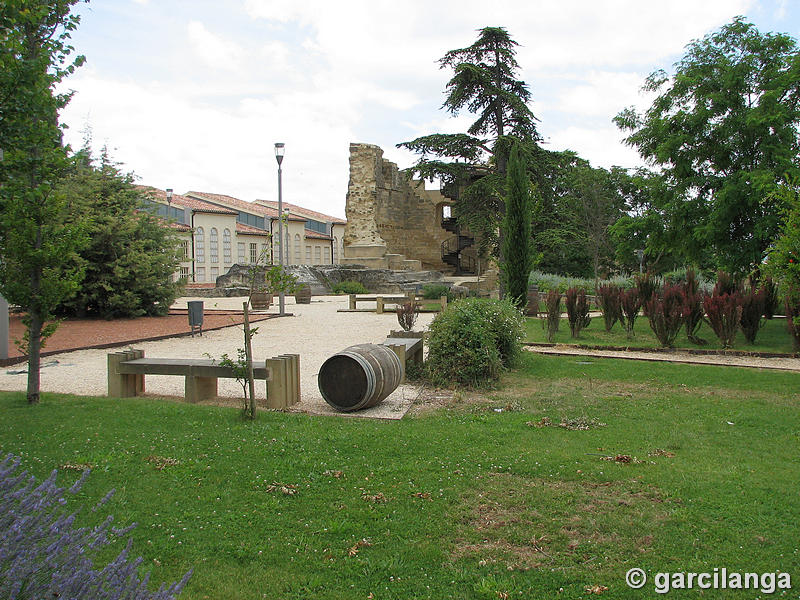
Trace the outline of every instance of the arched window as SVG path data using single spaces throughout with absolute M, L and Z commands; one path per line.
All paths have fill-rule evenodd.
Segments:
M 216 228 L 211 228 L 210 233 L 210 263 L 218 263 L 218 232 Z
M 195 261 L 201 263 L 205 262 L 204 245 L 204 231 L 202 227 L 198 227 L 195 232 Z
M 301 239 L 299 234 L 295 234 L 294 241 L 294 255 L 296 264 L 301 264 L 302 260 L 301 251 Z
M 231 234 L 230 230 L 226 228 L 223 233 L 223 252 L 224 260 L 225 264 L 229 264 L 232 262 L 231 243 Z

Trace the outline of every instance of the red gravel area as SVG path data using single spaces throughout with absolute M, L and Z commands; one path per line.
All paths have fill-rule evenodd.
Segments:
M 132 319 L 104 320 L 82 319 L 68 319 L 62 322 L 54 334 L 47 341 L 42 355 L 45 356 L 61 352 L 89 348 L 102 348 L 157 339 L 190 335 L 187 310 L 172 310 L 169 315 L 162 317 L 144 317 Z M 203 332 L 243 323 L 243 315 L 241 311 L 207 311 L 204 315 Z M 20 315 L 11 315 L 9 323 L 9 359 L 0 363 L 7 364 L 20 361 L 23 356 L 13 341 L 22 338 L 25 329 Z M 278 316 L 265 314 L 250 314 L 251 323 Z

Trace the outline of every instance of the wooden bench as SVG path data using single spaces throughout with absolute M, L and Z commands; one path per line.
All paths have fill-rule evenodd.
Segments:
M 406 295 L 384 296 L 383 295 L 373 296 L 358 296 L 354 294 L 349 294 L 349 311 L 356 311 L 358 302 L 376 302 L 376 307 L 375 312 L 378 314 L 384 314 L 386 304 L 394 304 L 396 305 L 411 301 L 419 303 L 424 302 L 423 298 L 416 296 L 413 292 Z M 447 307 L 447 297 L 443 295 L 440 299 L 442 310 Z M 367 312 L 373 312 L 369 308 Z
M 217 397 L 217 378 L 236 378 L 231 367 L 223 366 L 213 359 L 145 358 L 143 350 L 131 350 L 108 354 L 108 397 L 126 398 L 141 395 L 145 390 L 144 375 L 176 375 L 185 377 L 185 399 L 190 403 Z M 263 361 L 253 361 L 254 379 L 267 381 L 267 407 L 272 408 L 285 408 L 299 401 L 300 397 L 299 364 L 299 355 L 284 355 Z
M 393 332 L 391 336 L 386 339 L 382 344 L 393 350 L 400 360 L 403 370 L 402 380 L 404 383 L 406 370 L 409 363 L 415 363 L 420 366 L 423 362 L 423 341 L 422 337 L 399 337 L 405 332 Z

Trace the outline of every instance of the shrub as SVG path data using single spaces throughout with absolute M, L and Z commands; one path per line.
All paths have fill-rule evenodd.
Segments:
M 741 307 L 740 326 L 748 344 L 754 344 L 758 331 L 766 321 L 762 320 L 765 311 L 766 293 L 764 288 L 756 289 L 750 287 L 742 294 L 741 301 Z
M 732 275 L 724 271 L 721 270 L 717 272 L 717 281 L 713 289 L 712 295 L 720 296 L 725 295 L 731 296 L 741 292 L 741 285 Z
M 788 331 L 792 337 L 795 352 L 800 352 L 800 286 L 794 284 L 790 284 L 785 291 L 785 312 Z
M 644 311 L 645 315 L 647 315 L 649 302 L 653 295 L 660 295 L 660 285 L 654 276 L 648 272 L 648 273 L 636 275 L 634 279 L 634 286 L 637 290 L 642 303 L 641 305 Z
M 571 334 L 573 338 L 579 337 L 581 330 L 589 325 L 591 320 L 589 316 L 589 305 L 584 289 L 570 288 L 565 292 L 565 302 Z
M 778 285 L 771 277 L 767 276 L 761 281 L 761 290 L 763 290 L 764 296 L 764 317 L 769 320 L 773 318 L 778 309 L 779 304 Z
M 364 294 L 369 293 L 367 289 L 361 282 L 350 280 L 347 280 L 340 282 L 333 285 L 331 290 L 333 294 Z
M 662 346 L 670 348 L 674 347 L 674 341 L 683 325 L 684 297 L 681 286 L 667 284 L 663 288 L 661 297 L 654 293 L 646 304 L 645 314 L 648 318 L 650 326 Z
M 620 320 L 622 321 L 627 333 L 627 338 L 632 339 L 634 335 L 634 329 L 635 321 L 642 306 L 642 302 L 637 288 L 632 288 L 622 292 L 620 296 L 621 308 Z
M 620 320 L 622 315 L 621 300 L 622 289 L 618 286 L 611 284 L 597 286 L 596 292 L 597 301 L 604 318 L 605 326 L 606 331 L 610 331 L 615 323 Z
M 3 598 L 67 598 L 73 600 L 118 600 L 122 598 L 135 598 L 143 600 L 168 600 L 176 597 L 188 582 L 191 570 L 179 582 L 162 586 L 155 592 L 148 592 L 149 575 L 139 580 L 138 568 L 143 559 L 129 560 L 132 539 L 115 559 L 101 569 L 95 569 L 92 559 L 99 549 L 109 545 L 118 536 L 127 534 L 134 526 L 122 529 L 112 528 L 113 517 L 109 516 L 98 526 L 91 528 L 74 528 L 77 512 L 67 515 L 61 507 L 66 504 L 65 491 L 74 496 L 80 489 L 88 476 L 88 471 L 68 490 L 56 486 L 56 470 L 40 485 L 25 472 L 15 474 L 20 460 L 8 454 L 0 464 L 0 591 Z M 113 490 L 96 506 L 95 511 L 111 497 Z
M 449 286 L 442 284 L 425 284 L 422 288 L 422 296 L 426 299 L 439 299 L 443 296 L 446 296 L 449 303 L 455 299 L 455 295 L 452 291 Z
M 504 367 L 512 366 L 520 354 L 523 331 L 523 322 L 520 313 L 506 300 L 468 298 L 455 301 L 435 317 L 430 326 L 429 349 L 426 371 L 431 381 L 438 385 L 460 385 L 472 387 L 481 387 L 498 378 Z
M 561 311 L 561 293 L 556 289 L 552 289 L 545 295 L 546 317 L 546 321 L 542 321 L 547 324 L 547 338 L 549 343 L 554 343 L 555 334 L 558 330 L 560 321 Z
M 741 296 L 737 293 L 730 294 L 726 293 L 721 295 L 715 293 L 704 298 L 703 304 L 708 322 L 725 349 L 733 345 L 740 322 L 742 313 Z
M 700 286 L 693 269 L 688 269 L 685 274 L 685 279 L 682 284 L 683 302 L 683 314 L 687 338 L 693 343 L 700 345 L 705 345 L 707 341 L 697 336 L 703 320 L 703 298 L 705 294 L 700 290 Z
M 410 331 L 416 322 L 419 314 L 419 304 L 413 301 L 409 301 L 398 305 L 396 312 L 399 324 L 404 331 Z

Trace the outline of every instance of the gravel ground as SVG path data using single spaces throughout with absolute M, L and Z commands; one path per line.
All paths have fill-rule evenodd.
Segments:
M 285 310 L 294 316 L 263 321 L 257 324 L 258 331 L 253 340 L 253 356 L 259 360 L 283 354 L 300 354 L 301 402 L 294 410 L 318 414 L 338 414 L 322 398 L 317 385 L 317 374 L 324 361 L 334 354 L 353 344 L 381 343 L 393 329 L 399 329 L 396 315 L 392 313 L 379 314 L 362 312 L 336 312 L 348 308 L 348 298 L 344 296 L 316 296 L 310 305 L 295 305 L 292 298 L 287 298 Z M 107 355 L 112 349 L 71 351 L 44 358 L 41 373 L 41 391 L 103 396 L 107 393 Z M 184 337 L 135 344 L 149 357 L 207 358 L 206 354 L 218 359 L 223 353 L 236 358 L 238 348 L 244 346 L 241 327 L 234 326 L 193 337 Z M 382 418 L 401 418 L 420 391 L 412 386 L 402 385 L 378 406 L 349 415 Z M 146 394 L 158 396 L 183 396 L 184 377 L 172 376 L 146 376 Z M 3 369 L 0 373 L 0 390 L 26 390 L 27 374 L 10 374 L 25 368 L 23 364 Z M 220 379 L 218 385 L 220 397 L 232 399 L 242 398 L 241 386 L 233 379 Z M 242 298 L 206 299 L 205 307 L 224 309 L 241 309 Z M 415 330 L 425 329 L 435 314 L 424 313 L 419 315 Z M 265 398 L 265 385 L 256 386 L 256 398 Z M 181 298 L 174 304 L 176 308 L 186 307 L 186 302 L 194 298 Z M 278 312 L 274 305 L 269 312 Z

